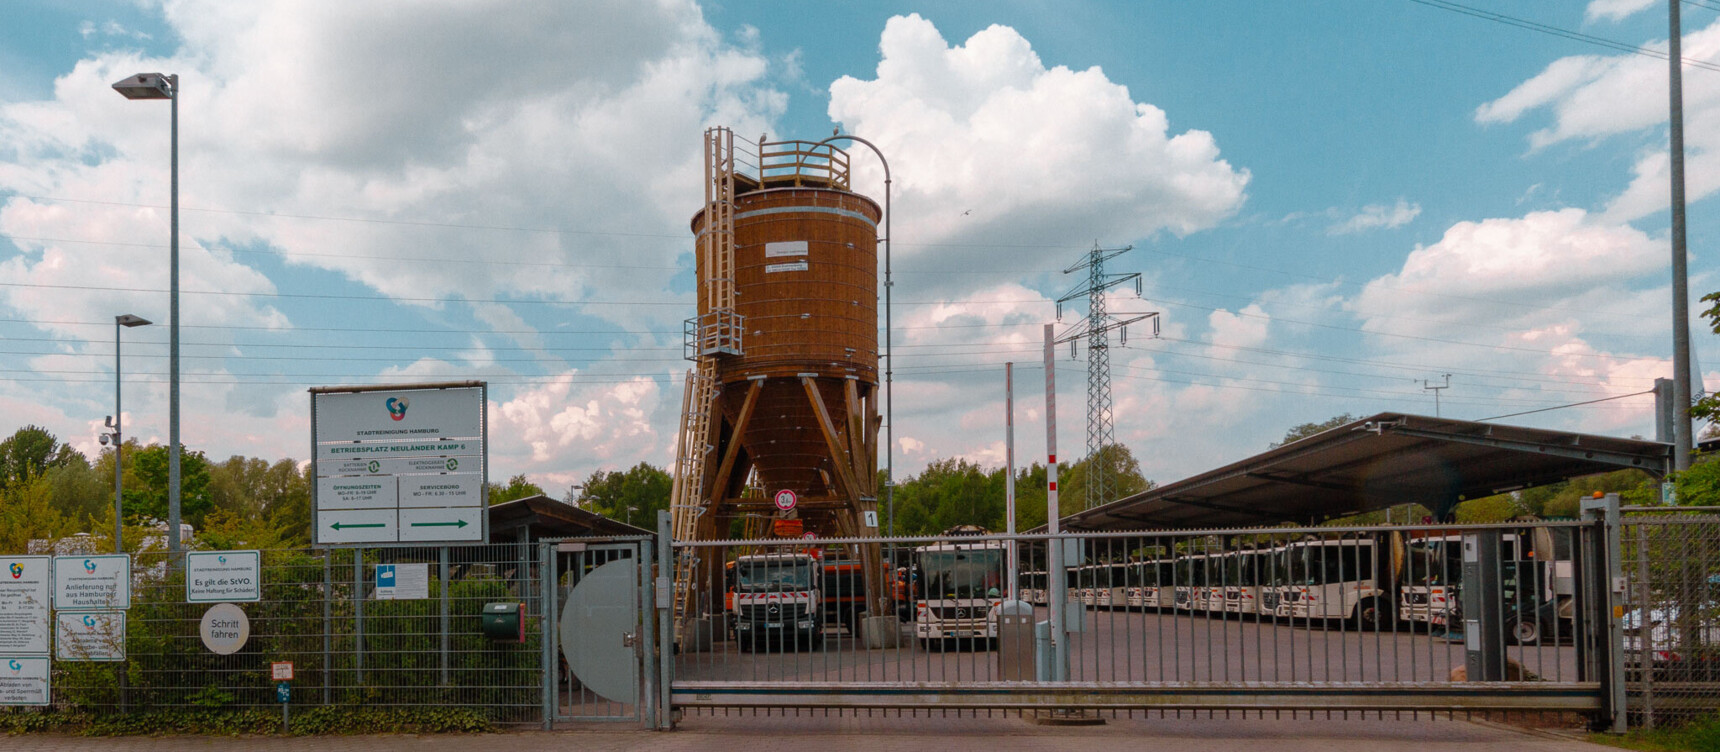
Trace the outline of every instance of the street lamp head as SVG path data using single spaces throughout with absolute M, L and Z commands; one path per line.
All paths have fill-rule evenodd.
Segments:
M 116 323 L 126 327 L 136 327 L 140 326 L 151 325 L 153 322 L 131 314 L 125 314 L 116 316 Z
M 159 73 L 142 73 L 133 75 L 113 84 L 113 88 L 128 99 L 172 99 L 175 95 L 174 77 Z

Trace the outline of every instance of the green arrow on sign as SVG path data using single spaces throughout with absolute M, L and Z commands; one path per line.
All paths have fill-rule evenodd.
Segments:
M 469 524 L 463 520 L 448 522 L 413 522 L 408 525 L 412 527 L 430 527 L 451 526 L 463 528 Z
M 362 528 L 381 528 L 386 526 L 385 523 L 344 523 L 336 522 L 331 525 L 332 529 L 336 530 Z

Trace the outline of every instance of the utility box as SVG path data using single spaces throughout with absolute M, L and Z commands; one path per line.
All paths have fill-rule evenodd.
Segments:
M 481 628 L 483 635 L 491 641 L 521 643 L 525 641 L 524 604 L 518 603 L 502 602 L 498 603 L 488 603 L 483 607 Z
M 998 676 L 1006 681 L 1031 681 L 1036 679 L 1034 609 L 1028 602 L 1016 600 L 1006 600 L 999 605 L 997 633 Z

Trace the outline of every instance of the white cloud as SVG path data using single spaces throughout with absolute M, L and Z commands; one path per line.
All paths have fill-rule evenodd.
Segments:
M 1333 235 L 1353 234 L 1374 229 L 1391 229 L 1403 226 L 1418 217 L 1422 209 L 1419 204 L 1411 204 L 1400 197 L 1394 206 L 1376 205 L 1365 206 L 1357 213 L 1329 227 L 1328 234 Z
M 871 81 L 845 76 L 831 84 L 829 114 L 849 132 L 874 141 L 891 162 L 896 189 L 898 252 L 927 256 L 926 264 L 944 263 L 924 245 L 960 238 L 962 243 L 997 243 L 996 262 L 1039 261 L 1044 249 L 1019 247 L 1021 243 L 1078 246 L 1092 238 L 1137 238 L 1163 231 L 1185 234 L 1211 227 L 1238 210 L 1250 175 L 1221 159 L 1213 135 L 1196 129 L 1172 135 L 1167 113 L 1151 104 L 1134 101 L 1126 87 L 1110 81 L 1098 66 L 1079 71 L 1045 65 L 1026 39 L 1010 27 L 994 25 L 952 47 L 930 22 L 917 15 L 889 19 L 879 42 L 882 57 Z M 865 174 L 875 160 L 856 157 L 857 170 Z
M 1618 21 L 1645 9 L 1657 4 L 1658 0 L 1591 0 L 1585 11 L 1585 21 L 1592 22 L 1599 20 Z
M 1576 56 L 1559 59 L 1505 95 L 1478 107 L 1475 118 L 1481 123 L 1509 123 L 1546 108 L 1553 117 L 1551 125 L 1533 132 L 1528 139 L 1532 150 L 1572 141 L 1589 142 L 1661 127 L 1668 121 L 1667 63 L 1640 55 L 1623 54 L 1615 56 Z M 1720 77 L 1700 72 L 1684 75 L 1685 131 L 1688 199 L 1694 201 L 1720 190 Z M 1664 141 L 1657 139 L 1641 149 L 1633 166 L 1631 183 L 1606 205 L 1603 215 L 1607 221 L 1626 222 L 1665 210 L 1669 202 L 1669 164 Z M 1720 22 L 1720 18 L 1705 27 L 1684 34 L 1682 54 L 1688 59 L 1720 63 Z M 1662 41 L 1643 45 L 1663 52 L 1668 45 Z

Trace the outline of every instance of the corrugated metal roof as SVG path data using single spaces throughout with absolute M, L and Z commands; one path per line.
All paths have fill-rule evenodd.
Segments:
M 1062 518 L 1065 530 L 1112 530 L 1227 527 L 1316 522 L 1327 518 L 1415 502 L 1436 510 L 1448 509 L 1458 501 L 1619 469 L 1636 468 L 1662 476 L 1670 464 L 1670 443 L 1394 413 L 1381 413 L 1275 448 L 1242 461 Z

